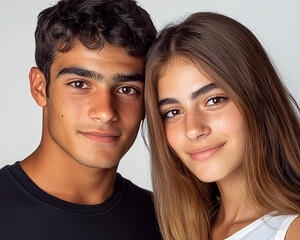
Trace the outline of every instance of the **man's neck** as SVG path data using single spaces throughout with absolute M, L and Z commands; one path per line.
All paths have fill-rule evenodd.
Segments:
M 45 147 L 41 144 L 31 155 L 20 163 L 21 167 L 37 186 L 49 194 L 62 200 L 73 203 L 88 205 L 95 205 L 103 202 L 112 194 L 115 180 L 117 167 L 109 169 L 100 169 L 87 167 L 79 163 L 68 155 L 67 153 L 53 150 Z

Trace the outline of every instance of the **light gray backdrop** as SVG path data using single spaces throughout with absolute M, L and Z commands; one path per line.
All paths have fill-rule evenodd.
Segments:
M 42 109 L 36 105 L 30 94 L 28 76 L 30 67 L 35 65 L 34 58 L 34 32 L 38 13 L 45 8 L 51 6 L 57 0 L 0 0 L 0 68 L 1 72 L 0 89 L 0 167 L 23 159 L 31 153 L 39 144 L 41 132 L 41 123 Z M 300 1 L 296 0 L 168 0 L 138 0 L 139 4 L 149 12 L 157 28 L 160 29 L 171 21 L 179 21 L 191 13 L 198 11 L 211 11 L 225 14 L 236 19 L 252 30 L 262 43 L 272 58 L 284 81 L 299 103 L 300 97 L 300 73 L 299 69 L 300 43 L 300 20 L 299 16 L 300 6 Z M 140 134 L 133 147 L 122 160 L 119 169 L 120 173 L 142 187 L 151 189 L 148 152 L 145 147 Z

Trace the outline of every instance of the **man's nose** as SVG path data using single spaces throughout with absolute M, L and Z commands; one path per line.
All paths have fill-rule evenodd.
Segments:
M 113 94 L 112 94 L 110 89 L 102 89 L 101 92 L 95 95 L 92 100 L 90 112 L 90 118 L 91 118 L 96 121 L 100 121 L 104 123 L 107 123 L 115 121 L 119 118 L 117 113 Z

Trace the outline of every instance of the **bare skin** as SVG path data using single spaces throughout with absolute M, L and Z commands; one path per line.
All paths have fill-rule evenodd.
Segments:
M 221 196 L 222 201 L 214 222 L 212 226 L 211 235 L 211 240 L 223 239 L 227 238 L 256 220 L 265 214 L 259 214 L 259 213 L 253 204 L 250 203 L 245 196 L 244 188 L 244 184 L 242 178 L 242 172 L 237 172 L 239 173 L 233 174 L 231 178 L 225 179 L 218 182 L 217 183 Z
M 253 204 L 249 203 L 245 197 L 244 198 L 242 183 L 237 181 L 238 177 L 229 182 L 225 183 L 221 181 L 217 183 L 220 191 L 222 200 L 221 205 L 211 229 L 211 240 L 215 240 L 224 239 L 229 237 L 266 214 L 268 212 L 261 213 L 257 210 Z M 300 233 L 300 219 L 298 216 L 291 224 L 286 234 L 285 239 L 288 240 L 295 240 L 299 239 Z M 241 189 L 241 191 L 236 191 L 236 189 Z
M 164 73 L 158 82 L 158 100 L 159 110 L 164 122 L 164 126 L 168 142 L 183 162 L 198 179 L 204 182 L 216 182 L 221 195 L 221 204 L 214 221 L 211 231 L 211 240 L 218 240 L 227 238 L 269 212 L 261 212 L 254 203 L 250 202 L 246 194 L 246 188 L 243 175 L 243 164 L 245 152 L 245 136 L 244 121 L 240 112 L 232 99 L 222 89 L 218 88 L 214 82 L 196 66 L 188 60 L 180 56 L 171 60 L 164 70 Z M 296 219 L 290 227 L 285 239 L 293 240 L 300 236 L 299 227 L 300 220 Z
M 300 217 L 297 217 L 291 224 L 289 228 L 285 237 L 286 240 L 298 240 L 300 235 Z
M 38 105 L 43 108 L 43 126 L 41 143 L 37 149 L 27 158 L 21 162 L 21 166 L 30 178 L 44 191 L 60 199 L 73 203 L 91 205 L 102 203 L 112 194 L 117 169 L 119 161 L 132 145 L 138 132 L 140 122 L 143 118 L 143 83 L 142 79 L 143 59 L 129 56 L 123 49 L 107 45 L 100 51 L 90 51 L 78 43 L 74 48 L 65 53 L 58 53 L 55 57 L 50 69 L 51 81 L 48 98 L 46 94 L 46 80 L 40 69 L 32 68 L 29 76 L 32 95 Z

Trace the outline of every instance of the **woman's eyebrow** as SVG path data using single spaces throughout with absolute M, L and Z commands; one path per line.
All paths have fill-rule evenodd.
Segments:
M 215 83 L 211 83 L 211 84 L 206 85 L 203 87 L 199 89 L 191 94 L 191 99 L 193 100 L 202 95 L 214 89 L 218 88 L 216 84 L 215 86 Z
M 196 91 L 191 94 L 191 99 L 193 100 L 202 95 L 214 89 L 219 88 L 213 83 L 206 85 L 203 87 L 202 87 Z M 158 102 L 158 107 L 161 107 L 162 105 L 173 104 L 179 103 L 179 101 L 174 98 L 164 98 Z
M 158 102 L 158 107 L 160 107 L 164 105 L 170 104 L 179 103 L 179 101 L 173 98 L 165 98 L 161 100 Z

